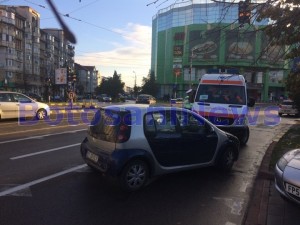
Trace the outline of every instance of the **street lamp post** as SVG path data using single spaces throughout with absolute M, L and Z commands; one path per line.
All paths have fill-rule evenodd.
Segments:
M 7 92 L 8 88 L 8 80 L 5 76 L 4 85 L 6 89 Z
M 133 72 L 135 75 L 134 86 L 136 86 L 136 72 L 134 70 Z
M 136 83 L 136 72 L 134 71 L 132 72 L 135 74 L 134 79 L 135 77 L 134 82 L 134 91 L 135 97 L 137 97 L 136 94 L 136 88 L 137 90 Z
M 92 81 L 93 83 L 92 77 L 92 73 L 90 73 L 90 98 L 92 102 Z

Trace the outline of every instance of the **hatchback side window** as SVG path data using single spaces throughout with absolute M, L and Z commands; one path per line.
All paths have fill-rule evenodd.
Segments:
M 28 103 L 31 102 L 31 99 L 30 99 L 23 95 L 19 94 L 14 94 L 13 96 L 15 101 L 18 102 Z
M 183 134 L 186 133 L 192 133 L 205 134 L 207 131 L 207 126 L 205 125 L 205 121 L 201 118 L 191 113 L 187 112 L 180 112 L 182 113 L 177 113 L 177 116 L 180 122 L 180 126 Z
M 148 113 L 145 117 L 144 124 L 145 133 L 146 132 L 149 134 L 155 134 L 156 130 L 156 125 L 157 123 L 153 117 L 153 115 L 149 113 L 149 115 Z
M 179 133 L 179 129 L 180 129 L 178 120 L 177 119 L 176 114 L 171 111 L 162 111 L 159 113 L 156 114 L 158 115 L 154 115 L 154 118 L 158 118 L 156 119 L 157 123 L 157 131 L 161 133 Z
M 179 124 L 178 122 L 175 113 L 172 117 L 170 111 L 158 111 L 160 112 L 149 113 L 145 116 L 144 123 L 144 129 L 147 134 L 151 134 L 155 136 L 156 134 L 160 136 L 166 134 L 166 135 L 175 134 L 179 134 Z
M 10 95 L 11 94 L 5 93 L 1 93 L 0 96 L 0 102 L 11 102 L 12 101 Z

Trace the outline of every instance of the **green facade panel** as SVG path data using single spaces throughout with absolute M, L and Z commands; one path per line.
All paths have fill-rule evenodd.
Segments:
M 265 101 L 269 99 L 270 92 L 269 87 L 284 87 L 283 83 L 269 83 L 268 75 L 272 71 L 282 71 L 284 78 L 289 70 L 288 64 L 283 59 L 284 49 L 278 46 L 270 47 L 265 34 L 256 27 L 247 25 L 241 29 L 236 25 L 229 26 L 228 24 L 218 25 L 211 24 L 199 25 L 194 24 L 185 26 L 168 29 L 157 33 L 156 51 L 157 55 L 155 64 L 157 82 L 171 92 L 174 86 L 180 89 L 187 89 L 190 82 L 187 78 L 191 66 L 194 79 L 192 83 L 196 85 L 198 80 L 195 78 L 200 76 L 202 71 L 208 71 L 212 69 L 217 69 L 237 71 L 241 74 L 247 73 L 249 74 L 262 73 L 263 77 L 262 82 L 258 85 L 261 90 L 259 89 L 260 99 Z

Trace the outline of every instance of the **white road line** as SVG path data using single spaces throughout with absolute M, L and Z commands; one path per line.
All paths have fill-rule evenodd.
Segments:
M 71 125 L 71 124 L 59 126 L 56 124 L 50 124 L 46 126 L 50 126 L 48 127 L 47 127 L 35 129 L 21 130 L 23 131 L 19 130 L 17 132 L 20 133 L 25 133 L 33 131 L 48 130 L 52 130 L 58 128 L 58 129 L 61 128 L 70 127 Z M 16 132 L 17 131 L 12 131 L 14 132 L 5 132 L 7 133 L 1 132 L 0 135 L 1 136 L 15 134 Z M 76 126 L 87 126 L 90 124 L 76 124 Z
M 246 190 L 249 184 L 249 181 L 243 181 L 241 186 L 239 190 L 241 192 L 246 192 Z
M 57 177 L 83 168 L 87 166 L 86 164 L 84 164 L 77 166 L 60 172 L 44 177 L 30 182 L 22 185 L 17 186 L 13 188 L 8 189 L 4 191 L 0 192 L 0 197 L 3 196 L 11 194 L 18 191 L 23 190 L 30 187 L 31 186 L 38 184 L 43 182 Z
M 37 152 L 23 155 L 18 156 L 10 158 L 12 160 L 13 160 L 29 157 L 36 155 L 42 154 L 55 151 L 63 149 L 72 147 L 80 145 L 82 143 L 75 143 L 77 144 L 68 145 L 60 147 L 54 148 L 47 150 Z
M 0 142 L 0 144 L 2 144 L 21 141 L 27 140 L 36 139 L 44 137 L 59 135 L 63 134 L 72 133 L 78 132 L 81 131 L 85 131 L 88 129 L 79 129 L 77 130 L 67 131 L 58 133 L 48 134 L 43 135 L 35 136 L 24 138 L 17 139 L 4 141 Z M 30 132 L 28 131 L 23 131 L 26 132 Z M 18 133 L 20 132 L 19 130 Z

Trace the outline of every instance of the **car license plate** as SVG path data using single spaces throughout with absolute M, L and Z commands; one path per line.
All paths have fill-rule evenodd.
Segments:
M 297 187 L 290 184 L 286 183 L 285 188 L 285 190 L 289 193 L 294 195 L 298 197 L 300 197 L 300 188 Z
M 86 157 L 92 161 L 97 163 L 98 161 L 98 156 L 95 154 L 91 152 L 87 151 Z

